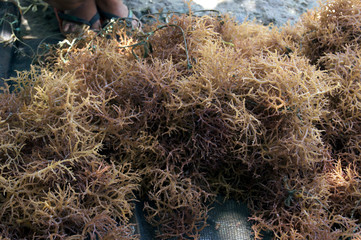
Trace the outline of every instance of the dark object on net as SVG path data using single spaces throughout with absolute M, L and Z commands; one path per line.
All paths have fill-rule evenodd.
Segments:
M 4 79 L 8 78 L 10 73 L 11 65 L 14 53 L 14 45 L 16 44 L 15 39 L 15 35 L 19 30 L 20 25 L 21 21 L 21 13 L 19 7 L 14 3 L 10 1 L 0 1 L 0 61 L 0 87 L 4 86 Z

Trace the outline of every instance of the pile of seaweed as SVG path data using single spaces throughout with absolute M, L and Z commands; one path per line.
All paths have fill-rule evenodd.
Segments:
M 361 203 L 361 47 L 361 3 L 357 0 L 329 0 L 321 3 L 320 7 L 303 15 L 297 25 L 280 27 L 264 26 L 251 22 L 238 23 L 228 16 L 215 16 L 171 15 L 166 23 L 157 22 L 144 27 L 145 35 L 132 36 L 120 25 L 114 24 L 108 32 L 101 34 L 89 32 L 80 38 L 70 39 L 49 56 L 46 63 L 14 78 L 16 90 L 12 93 L 6 89 L 0 98 L 0 239 L 138 239 L 130 222 L 136 198 L 145 201 L 144 210 L 147 221 L 158 229 L 157 237 L 161 239 L 197 239 L 201 230 L 205 227 L 210 204 L 220 194 L 246 202 L 251 212 L 255 239 L 261 239 L 261 230 L 272 231 L 276 239 L 355 239 L 360 237 Z

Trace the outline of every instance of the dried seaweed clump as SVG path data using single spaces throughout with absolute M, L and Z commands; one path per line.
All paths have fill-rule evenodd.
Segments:
M 269 52 L 276 52 L 281 55 L 290 53 L 294 51 L 299 47 L 295 45 L 296 40 L 299 40 L 301 35 L 290 26 L 285 26 L 281 28 L 272 25 L 266 26 L 261 25 L 254 22 L 247 22 L 239 23 L 227 18 L 227 20 L 222 23 L 222 27 L 220 31 L 225 44 L 232 46 L 239 51 L 241 51 L 244 57 L 250 57 Z
M 132 206 L 131 202 L 134 198 L 134 192 L 137 188 L 138 177 L 128 163 L 115 163 L 113 159 L 109 159 L 99 154 L 103 135 L 92 123 L 92 117 L 87 114 L 91 109 L 91 93 L 83 91 L 81 80 L 77 79 L 71 74 L 52 72 L 45 69 L 40 71 L 34 69 L 30 72 L 22 74 L 17 80 L 19 84 L 27 84 L 19 94 L 5 95 L 0 96 L 2 104 L 11 100 L 8 106 L 3 106 L 1 114 L 1 154 L 0 183 L 1 197 L 0 226 L 2 237 L 13 239 L 66 239 L 73 238 L 82 239 L 86 238 L 93 239 L 135 239 L 132 228 L 129 224 L 129 219 L 132 214 Z
M 361 150 L 360 125 L 360 85 L 359 81 L 361 74 L 361 64 L 360 60 L 361 52 L 359 45 L 355 46 L 347 46 L 339 52 L 334 53 L 330 53 L 320 59 L 321 64 L 324 65 L 328 75 L 328 79 L 334 84 L 338 84 L 337 88 L 327 94 L 328 102 L 327 108 L 329 113 L 324 116 L 321 123 L 320 128 L 324 130 L 323 136 L 324 142 L 330 146 L 332 156 L 335 160 L 329 170 L 325 172 L 324 180 L 327 184 L 323 189 L 333 203 L 332 210 L 343 214 L 359 224 L 360 214 L 360 204 L 359 200 L 360 190 L 360 154 Z
M 296 26 L 302 31 L 301 51 L 315 64 L 319 58 L 329 53 L 342 52 L 346 45 L 360 45 L 361 25 L 361 2 L 357 0 L 326 0 L 321 2 L 319 8 L 308 12 L 301 17 L 300 26 Z
M 199 232 L 206 226 L 206 222 L 208 210 L 207 205 L 207 199 L 211 194 L 206 192 L 199 186 L 193 183 L 191 178 L 186 178 L 172 171 L 157 169 L 153 169 L 149 175 L 150 179 L 148 188 L 149 188 L 148 200 L 145 204 L 144 210 L 147 212 L 147 220 L 152 224 L 160 227 L 157 236 L 162 239 L 182 238 L 184 235 L 193 239 L 199 239 Z
M 79 79 L 84 79 L 85 87 L 98 100 L 93 102 L 91 111 L 95 125 L 99 125 L 104 134 L 103 151 L 114 159 L 125 159 L 141 172 L 143 183 L 142 193 L 146 203 L 146 219 L 159 228 L 158 237 L 166 239 L 172 236 L 180 238 L 197 237 L 206 222 L 207 200 L 212 200 L 213 195 L 223 193 L 239 197 L 249 198 L 257 214 L 263 211 L 268 222 L 259 228 L 271 228 L 274 217 L 279 216 L 279 226 L 273 226 L 275 233 L 291 230 L 299 234 L 314 234 L 316 226 L 303 228 L 309 219 L 306 214 L 290 228 L 285 228 L 292 220 L 287 213 L 281 212 L 284 207 L 293 203 L 292 195 L 288 191 L 283 179 L 288 176 L 294 177 L 289 181 L 306 181 L 317 175 L 318 166 L 330 160 L 322 141 L 320 132 L 315 125 L 325 113 L 324 107 L 327 103 L 324 96 L 334 88 L 325 81 L 325 75 L 310 64 L 306 58 L 291 52 L 287 53 L 277 46 L 277 41 L 270 41 L 267 48 L 256 47 L 253 54 L 246 54 L 242 46 L 227 43 L 225 33 L 231 28 L 236 35 L 248 28 L 255 29 L 251 23 L 236 27 L 230 18 L 222 24 L 210 17 L 173 16 L 168 27 L 158 30 L 151 40 L 154 52 L 147 59 L 135 60 L 129 48 L 121 48 L 132 43 L 132 39 L 126 36 L 121 28 L 117 34 L 119 40 L 98 38 L 92 40 L 93 47 L 79 45 L 67 54 L 68 62 L 59 61 L 56 68 L 72 73 Z M 304 205 L 312 205 L 307 214 L 319 214 L 324 207 L 315 200 L 305 200 Z M 264 29 L 271 39 L 283 38 L 278 31 Z M 278 202 L 276 214 L 271 211 L 268 199 Z M 250 188 L 241 181 L 254 182 L 251 194 L 244 194 Z M 244 37 L 250 44 L 257 39 L 252 34 Z M 264 190 L 263 184 L 275 186 L 270 193 Z M 303 212 L 292 206 L 294 216 Z M 321 216 L 324 223 L 329 216 L 327 212 Z M 302 178 L 295 178 L 300 171 L 304 172 Z M 193 65 L 190 70 L 187 65 L 187 59 Z M 178 28 L 171 25 L 181 26 L 185 34 Z M 274 192 L 281 192 L 275 199 Z M 83 66 L 74 71 L 74 66 Z M 264 177 L 260 181 L 257 176 Z M 329 227 L 329 235 L 333 232 Z
M 349 153 L 358 156 L 361 150 L 359 143 L 361 112 L 359 94 L 360 96 L 360 85 L 359 81 L 361 74 L 361 59 L 360 61 L 361 52 L 360 48 L 348 46 L 341 52 L 333 53 L 328 54 L 320 60 L 327 70 L 329 80 L 340 86 L 336 88 L 328 95 L 329 101 L 328 107 L 330 112 L 323 119 L 323 128 L 326 128 L 325 137 L 332 146 L 335 154 L 344 153 Z

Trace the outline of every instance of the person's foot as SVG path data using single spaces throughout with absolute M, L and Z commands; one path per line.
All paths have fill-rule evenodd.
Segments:
M 97 6 L 102 12 L 117 16 L 121 18 L 125 18 L 129 17 L 129 11 L 128 7 L 124 4 L 122 0 L 96 0 L 96 4 Z M 137 17 L 134 14 L 130 17 L 134 19 L 132 22 L 132 27 L 135 29 L 140 29 L 141 25 Z
M 95 0 L 87 0 L 78 7 L 74 9 L 64 11 L 64 14 L 76 17 L 76 18 L 83 19 L 91 24 L 90 29 L 97 30 L 101 29 L 101 24 L 99 19 L 94 18 L 95 15 L 96 17 L 97 12 L 97 8 Z M 76 22 L 77 21 L 66 20 L 64 19 L 62 23 L 62 30 L 61 28 L 62 33 L 66 34 L 73 33 L 79 33 L 83 31 L 84 29 L 84 24 Z M 92 21 L 93 17 L 95 21 L 93 23 Z

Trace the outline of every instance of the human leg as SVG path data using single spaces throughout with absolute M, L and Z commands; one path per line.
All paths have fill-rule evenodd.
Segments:
M 95 0 L 47 0 L 47 2 L 55 8 L 60 11 L 59 16 L 61 19 L 62 24 L 60 24 L 61 32 L 65 34 L 68 33 L 72 33 L 81 32 L 83 23 L 90 26 L 91 29 L 100 29 L 101 24 L 99 20 L 95 18 L 97 12 L 97 8 Z
M 85 2 L 88 0 L 46 0 L 44 1 L 48 3 L 52 6 L 57 9 L 62 10 L 70 10 L 75 9 L 79 7 Z

